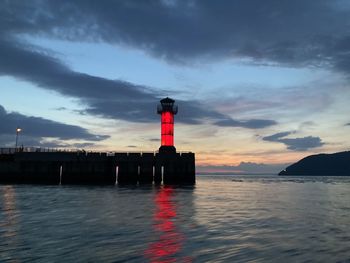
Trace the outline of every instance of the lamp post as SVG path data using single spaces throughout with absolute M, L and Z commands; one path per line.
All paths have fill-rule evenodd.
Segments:
M 18 138 L 19 134 L 22 130 L 21 128 L 17 127 L 16 130 L 16 140 L 15 149 L 17 149 L 18 142 Z

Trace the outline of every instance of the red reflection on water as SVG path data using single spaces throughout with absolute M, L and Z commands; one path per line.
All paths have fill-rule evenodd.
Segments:
M 184 235 L 177 231 L 177 229 L 173 221 L 176 216 L 176 206 L 172 200 L 173 188 L 169 187 L 164 187 L 159 190 L 156 196 L 155 201 L 157 209 L 154 215 L 154 230 L 161 235 L 160 236 L 159 239 L 155 242 L 151 244 L 145 253 L 146 257 L 150 259 L 150 262 L 155 263 L 189 262 L 193 262 L 189 257 L 182 258 L 176 257 L 176 254 L 181 251 L 183 245 L 184 239 Z

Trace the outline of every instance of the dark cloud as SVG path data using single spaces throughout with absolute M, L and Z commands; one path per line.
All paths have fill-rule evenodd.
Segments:
M 151 90 L 145 87 L 137 86 L 127 82 L 116 80 L 112 80 L 72 71 L 66 66 L 58 60 L 39 51 L 30 49 L 23 49 L 18 42 L 0 41 L 0 75 L 9 75 L 32 82 L 40 87 L 44 89 L 53 90 L 65 96 L 69 96 L 78 98 L 88 107 L 82 112 L 110 118 L 121 119 L 131 121 L 145 122 L 158 120 L 155 111 L 155 103 L 159 100 Z M 188 107 L 193 109 L 194 115 L 183 120 L 185 122 L 194 123 L 198 122 L 194 118 L 200 118 L 207 115 L 217 115 L 217 113 L 203 110 L 200 107 L 188 105 Z
M 155 96 L 149 93 L 142 87 L 136 86 L 127 82 L 110 80 L 72 71 L 66 66 L 56 59 L 41 52 L 30 49 L 24 49 L 19 46 L 20 43 L 5 41 L 0 41 L 0 75 L 8 75 L 29 81 L 44 89 L 53 90 L 63 95 L 80 98 L 87 106 L 86 112 L 110 117 L 112 116 L 120 119 L 135 120 L 141 121 L 155 114 L 145 114 L 144 112 L 154 111 L 154 103 L 157 99 Z
M 269 136 L 264 137 L 263 140 L 268 141 L 277 141 L 281 138 L 285 137 L 293 133 L 294 132 L 279 132 L 281 133 L 277 133 Z
M 345 1 L 314 0 L 274 0 L 262 1 L 258 0 L 218 1 L 174 1 L 170 4 L 163 0 L 135 1 L 105 1 L 97 3 L 93 0 L 59 1 L 14 1 L 2 1 L 0 15 L 0 30 L 7 34 L 20 34 L 41 35 L 76 41 L 101 41 L 126 45 L 145 50 L 154 55 L 172 62 L 187 61 L 198 58 L 211 59 L 211 58 L 246 57 L 256 60 L 267 60 L 290 65 L 313 66 L 331 65 L 340 70 L 349 70 L 350 59 L 348 53 L 350 46 L 350 36 L 347 29 L 350 23 L 348 19 L 350 12 L 349 3 Z
M 306 137 L 300 138 L 296 138 L 288 139 L 290 138 L 280 139 L 279 141 L 285 144 L 289 150 L 301 151 L 305 151 L 312 148 L 315 148 L 323 146 L 324 144 L 320 138 L 318 137 L 308 136 Z
M 295 132 L 280 132 L 282 133 L 277 133 L 270 136 L 263 137 L 263 140 L 273 142 L 277 142 L 285 144 L 289 150 L 298 151 L 305 151 L 314 148 L 320 147 L 324 145 L 324 142 L 318 137 L 309 136 L 300 138 L 284 138 L 287 136 Z
M 350 126 L 350 123 L 346 123 L 348 124 L 345 124 L 345 126 Z
M 65 107 L 58 107 L 56 108 L 55 109 L 55 110 L 60 111 L 64 111 L 69 110 Z
M 0 134 L 0 148 L 6 148 L 4 147 L 14 148 L 15 146 L 16 138 L 15 129 L 10 136 L 10 134 Z M 40 141 L 35 138 L 34 138 L 27 136 L 23 137 L 21 133 L 21 136 L 18 138 L 20 139 L 18 145 L 34 145 L 36 146 L 40 144 Z
M 25 142 L 28 145 L 34 146 L 39 145 L 43 145 L 43 138 L 56 138 L 60 140 L 84 140 L 94 142 L 102 141 L 110 137 L 106 135 L 98 135 L 90 133 L 89 131 L 81 127 L 74 125 L 69 125 L 38 117 L 28 116 L 13 112 L 7 112 L 0 104 L 0 123 L 3 123 L 0 127 L 0 135 L 2 138 L 2 143 L 14 141 L 16 128 L 18 127 L 22 128 L 21 136 L 21 142 Z
M 277 122 L 273 120 L 254 119 L 248 120 L 240 120 L 228 119 L 224 119 L 226 120 L 222 120 L 215 122 L 215 125 L 225 127 L 240 127 L 254 129 L 258 129 L 263 128 L 277 124 Z
M 44 89 L 53 90 L 65 96 L 77 97 L 87 108 L 80 113 L 85 114 L 90 114 L 109 118 L 126 120 L 132 122 L 155 122 L 159 119 L 155 113 L 155 103 L 160 100 L 152 89 L 127 82 L 118 80 L 112 80 L 72 71 L 65 65 L 55 58 L 37 50 L 20 48 L 20 42 L 11 42 L 7 40 L 0 41 L 0 75 L 8 75 L 29 81 Z M 212 109 L 208 109 L 201 103 L 197 101 L 183 101 L 179 100 L 177 103 L 180 109 L 180 113 L 177 118 L 177 122 L 181 122 L 189 124 L 199 124 L 206 120 L 214 120 L 227 119 L 227 116 Z M 265 120 L 249 120 L 246 122 L 237 123 L 237 126 L 248 128 L 258 128 L 274 124 L 271 122 L 269 123 Z

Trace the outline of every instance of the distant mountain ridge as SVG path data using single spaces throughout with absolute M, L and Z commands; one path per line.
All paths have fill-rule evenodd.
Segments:
M 293 164 L 289 166 L 284 170 L 279 173 L 279 175 L 292 175 L 329 176 L 350 176 L 350 150 L 345 152 L 341 152 L 330 154 L 320 154 L 308 156 Z

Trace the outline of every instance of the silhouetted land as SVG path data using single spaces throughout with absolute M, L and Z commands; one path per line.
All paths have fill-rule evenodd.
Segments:
M 313 155 L 306 157 L 295 163 L 291 165 L 284 170 L 279 173 L 279 175 L 298 175 L 321 176 L 350 176 L 350 151 L 345 152 L 341 152 L 332 154 L 323 154 Z

